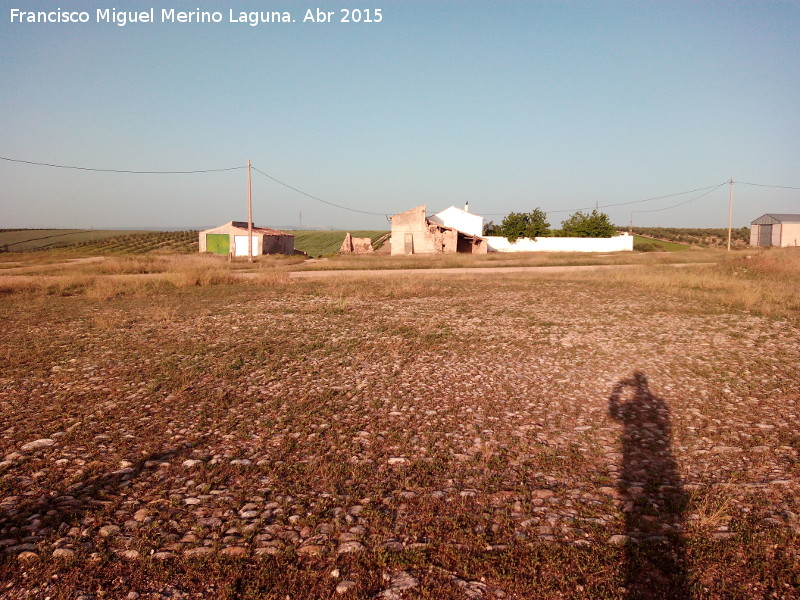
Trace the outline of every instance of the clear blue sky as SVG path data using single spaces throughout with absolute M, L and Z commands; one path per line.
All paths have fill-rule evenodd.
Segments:
M 498 222 L 506 212 L 543 208 L 557 227 L 571 209 L 639 200 L 735 181 L 800 186 L 800 2 L 496 2 L 450 1 L 318 2 L 321 8 L 335 12 L 335 23 L 302 23 L 308 5 L 290 1 L 228 3 L 168 1 L 77 2 L 3 2 L 0 11 L 0 115 L 0 156 L 65 165 L 126 170 L 188 170 L 253 165 L 283 182 L 330 202 L 369 212 L 392 214 L 425 203 L 431 212 L 469 201 L 471 210 Z M 246 171 L 189 175 L 132 175 L 56 169 L 0 161 L 0 227 L 94 227 L 157 226 L 185 228 L 246 219 Z M 310 199 L 253 173 L 254 221 L 265 226 L 305 225 L 344 228 L 389 228 L 385 218 L 344 211 Z M 675 209 L 633 214 L 634 225 L 687 227 L 727 227 L 728 185 Z M 734 225 L 741 226 L 766 212 L 800 212 L 800 191 L 735 184 Z M 95 24 L 95 9 L 144 10 L 153 6 L 158 21 L 161 9 L 221 11 L 221 24 Z M 92 23 L 10 24 L 10 9 L 53 10 L 67 3 L 69 10 L 88 11 Z M 290 11 L 295 23 L 228 24 L 228 8 Z M 605 209 L 615 223 L 627 224 L 632 212 L 666 208 L 696 197 L 699 193 Z M 340 9 L 357 6 L 382 11 L 381 23 L 340 23 Z

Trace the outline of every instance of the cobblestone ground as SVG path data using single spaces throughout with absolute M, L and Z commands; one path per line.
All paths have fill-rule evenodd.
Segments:
M 475 569 L 393 568 L 358 579 L 339 566 L 365 555 L 518 552 L 550 545 L 624 553 L 641 544 L 663 543 L 675 564 L 672 577 L 692 579 L 685 552 L 690 543 L 730 543 L 766 530 L 793 540 L 800 531 L 798 447 L 800 331 L 791 323 L 609 285 L 519 277 L 504 278 L 408 284 L 356 280 L 348 284 L 302 283 L 267 291 L 248 285 L 97 302 L 82 298 L 44 298 L 3 308 L 5 365 L 0 372 L 0 555 L 24 565 L 45 561 L 90 565 L 104 561 L 165 565 L 192 557 L 208 559 L 316 561 L 329 597 L 418 597 L 431 577 L 464 598 L 520 597 L 501 581 L 481 580 Z M 55 594 L 58 584 L 15 580 L 5 590 L 9 596 L 37 591 Z M 143 585 L 120 597 L 179 597 L 182 592 Z M 70 584 L 70 597 L 95 598 L 98 591 Z M 778 598 L 796 595 L 796 582 L 778 582 Z

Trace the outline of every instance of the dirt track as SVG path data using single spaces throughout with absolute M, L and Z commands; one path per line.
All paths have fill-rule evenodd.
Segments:
M 638 267 L 643 265 L 627 265 L 584 265 L 562 266 L 515 267 L 457 268 L 405 269 L 359 270 L 337 270 L 297 271 L 289 273 L 291 278 L 307 278 L 330 277 L 353 274 L 372 276 L 389 276 L 399 274 L 427 274 L 431 275 L 452 274 L 482 274 L 527 272 L 532 273 L 560 273 L 586 271 L 609 270 Z M 706 266 L 714 263 L 675 263 L 664 266 L 682 267 L 702 265 Z

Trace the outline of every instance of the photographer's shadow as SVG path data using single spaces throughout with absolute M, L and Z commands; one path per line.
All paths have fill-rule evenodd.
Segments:
M 646 376 L 640 372 L 635 372 L 632 378 L 623 380 L 616 384 L 609 398 L 609 414 L 622 424 L 623 459 L 621 472 L 617 485 L 622 500 L 625 519 L 626 546 L 625 585 L 627 598 L 690 598 L 686 577 L 686 568 L 682 536 L 687 500 L 671 448 L 671 427 L 669 410 L 664 400 L 652 394 Z

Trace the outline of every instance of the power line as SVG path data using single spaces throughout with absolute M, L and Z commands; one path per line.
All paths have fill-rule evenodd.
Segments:
M 344 206 L 328 201 L 307 193 L 281 181 L 270 175 L 262 171 L 256 167 L 252 167 L 253 170 L 261 174 L 279 184 L 300 194 L 317 201 L 338 208 L 352 212 L 370 215 L 383 216 L 388 217 L 387 213 L 380 213 L 365 211 Z
M 660 212 L 668 210 L 687 204 L 696 200 L 713 192 L 723 186 L 730 183 L 726 181 L 701 194 L 683 202 L 681 202 L 672 206 L 656 209 L 642 210 L 630 211 L 633 213 L 639 213 Z
M 98 168 L 75 166 L 55 164 L 17 159 L 0 156 L 0 160 L 37 166 L 86 171 L 95 172 L 104 172 L 134 174 L 189 174 L 230 171 L 244 169 L 246 166 L 241 166 L 225 168 L 209 169 L 178 171 L 148 171 Z
M 67 165 L 25 160 L 0 156 L 0 160 L 15 163 L 46 167 L 93 172 L 102 172 L 126 174 L 194 174 L 231 171 L 244 169 L 246 166 L 239 166 L 223 168 L 187 170 L 143 170 L 113 169 Z M 599 208 L 608 208 L 642 203 L 684 195 L 700 191 L 704 193 L 672 206 L 659 209 L 631 211 L 637 213 L 666 211 L 692 202 L 714 191 L 729 182 L 725 181 L 719 184 L 671 194 L 631 201 L 575 208 L 546 211 L 546 214 L 566 213 Z M 284 182 L 253 166 L 252 169 L 271 180 L 297 193 L 324 204 L 348 211 L 362 214 L 388 217 L 388 214 L 361 210 L 352 208 L 328 201 L 303 191 Z M 741 185 L 798 190 L 800 187 L 736 181 Z M 505 216 L 506 213 L 484 213 L 485 216 Z
M 609 204 L 597 207 L 592 206 L 575 209 L 570 209 L 551 211 L 552 213 L 567 212 L 574 212 L 580 210 L 587 210 L 597 208 L 603 208 L 620 206 L 647 202 L 679 196 L 700 191 L 708 190 L 712 191 L 727 183 L 726 181 L 719 184 L 695 189 L 677 193 L 639 200 L 631 201 Z
M 674 197 L 705 190 L 713 190 L 728 182 L 727 181 L 720 184 L 660 196 L 637 200 L 608 204 L 591 206 L 579 208 L 554 210 L 548 211 L 544 214 L 550 214 L 568 212 L 574 212 L 582 210 L 589 210 L 597 208 L 605 208 L 628 205 L 647 202 Z M 506 213 L 492 213 L 485 216 L 502 216 Z M 645 211 L 636 211 L 640 213 Z
M 0 160 L 36 166 L 94 172 L 103 172 L 133 174 L 192 174 L 229 171 L 245 169 L 247 166 L 240 166 L 224 168 L 189 170 L 182 171 L 174 170 L 165 170 L 161 171 L 147 170 L 111 169 L 58 164 L 36 161 L 32 161 L 0 156 Z M 285 183 L 257 168 L 251 168 L 268 178 L 300 194 L 325 204 L 349 211 L 364 214 L 388 217 L 387 213 L 379 213 L 354 209 L 321 199 Z
M 769 184 L 752 183 L 736 181 L 735 183 L 741 185 L 746 185 L 762 187 L 778 188 L 785 189 L 789 189 L 800 190 L 800 187 L 788 186 Z

